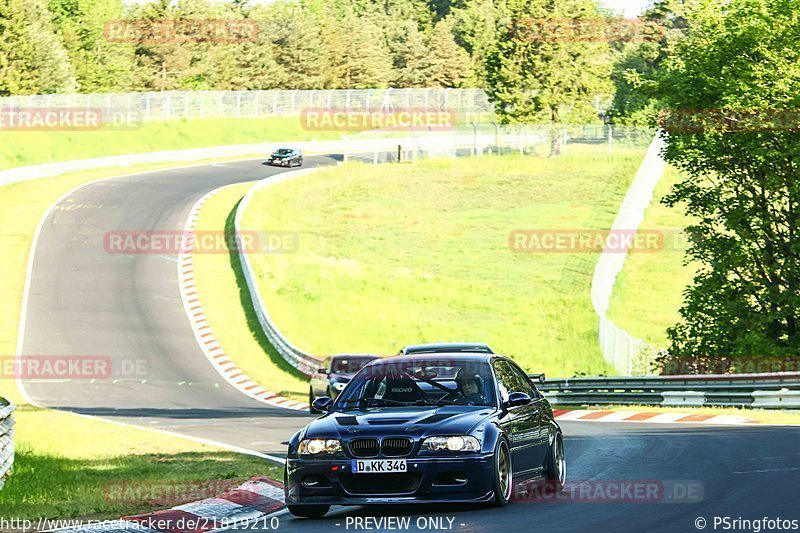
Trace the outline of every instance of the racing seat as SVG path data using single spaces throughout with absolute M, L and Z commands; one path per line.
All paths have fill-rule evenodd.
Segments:
M 394 401 L 412 403 L 423 399 L 423 395 L 419 387 L 413 379 L 405 378 L 386 379 L 386 390 L 383 396 L 383 399 Z

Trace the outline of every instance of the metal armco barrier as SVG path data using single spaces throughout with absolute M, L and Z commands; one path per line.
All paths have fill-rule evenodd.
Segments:
M 13 465 L 14 459 L 14 426 L 15 422 L 12 416 L 12 414 L 16 407 L 5 399 L 0 398 L 0 491 L 3 487 L 7 477 Z
M 553 404 L 562 405 L 651 405 L 674 406 L 724 406 L 766 408 L 800 408 L 800 373 L 766 373 L 758 374 L 637 377 L 601 377 L 549 380 L 538 386 Z
M 306 376 L 310 376 L 319 366 L 320 358 L 304 352 L 292 344 L 280 331 L 271 318 L 258 288 L 257 277 L 253 268 L 245 247 L 241 241 L 243 237 L 241 226 L 243 215 L 255 192 L 267 186 L 318 170 L 319 169 L 306 169 L 287 173 L 261 181 L 250 189 L 238 205 L 234 220 L 238 253 L 246 283 L 257 318 L 260 325 L 270 343 L 281 357 Z

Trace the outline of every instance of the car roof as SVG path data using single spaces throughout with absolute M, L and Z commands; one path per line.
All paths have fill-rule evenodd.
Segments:
M 400 350 L 399 354 L 405 354 L 409 355 L 414 354 L 451 353 L 479 353 L 490 354 L 494 353 L 488 345 L 484 343 L 470 342 L 452 342 L 448 343 L 436 343 L 412 345 L 407 345 Z
M 426 361 L 437 361 L 452 362 L 456 360 L 462 361 L 489 362 L 494 358 L 506 358 L 496 354 L 453 352 L 451 353 L 414 354 L 385 357 L 381 358 L 380 361 L 373 361 L 370 366 L 386 362 L 393 363 L 418 363 L 422 358 L 423 354 Z
M 381 356 L 373 354 L 335 354 L 331 356 L 330 355 L 331 359 L 348 358 L 366 358 L 377 359 L 381 357 Z

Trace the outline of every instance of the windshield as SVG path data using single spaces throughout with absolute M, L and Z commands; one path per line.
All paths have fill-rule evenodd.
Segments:
M 354 378 L 337 400 L 336 405 L 339 409 L 357 409 L 377 406 L 386 407 L 400 407 L 412 405 L 472 405 L 495 406 L 495 392 L 490 365 L 485 362 L 470 360 L 448 359 L 420 359 L 412 361 L 388 361 L 375 363 L 364 369 Z
M 353 374 L 357 372 L 370 362 L 376 358 L 373 357 L 350 357 L 346 358 L 333 358 L 331 365 L 331 373 L 348 374 Z

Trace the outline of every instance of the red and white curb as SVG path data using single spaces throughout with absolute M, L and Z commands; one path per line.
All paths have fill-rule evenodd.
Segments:
M 117 532 L 202 533 L 219 529 L 236 528 L 250 529 L 246 526 L 263 524 L 274 528 L 275 524 L 270 524 L 269 515 L 285 508 L 283 484 L 265 477 L 255 477 L 237 488 L 215 497 L 177 506 L 170 509 L 88 525 L 55 530 L 68 533 L 101 532 Z
M 756 424 L 760 421 L 736 415 L 723 415 L 697 414 L 673 412 L 647 412 L 625 411 L 583 410 L 554 410 L 554 418 L 559 421 L 604 422 L 653 423 L 705 424 L 712 425 L 735 425 Z
M 193 266 L 193 252 L 195 243 L 191 237 L 187 241 L 188 249 L 178 256 L 178 279 L 182 301 L 199 346 L 210 362 L 225 380 L 246 395 L 259 401 L 273 406 L 297 410 L 308 410 L 309 404 L 287 399 L 265 389 L 245 374 L 227 354 L 216 338 L 208 322 L 196 287 Z M 208 199 L 228 186 L 225 186 L 210 192 L 201 198 L 191 209 L 184 231 L 188 233 L 194 231 L 202 208 Z

